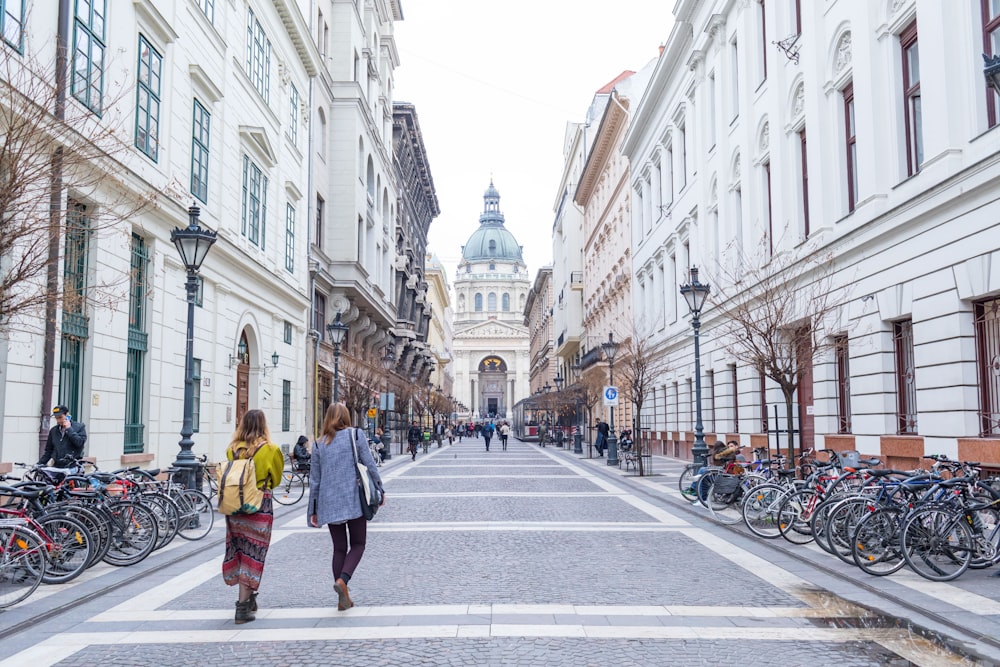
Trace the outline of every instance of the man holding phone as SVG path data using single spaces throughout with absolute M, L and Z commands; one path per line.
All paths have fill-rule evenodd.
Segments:
M 46 465 L 51 459 L 55 467 L 65 468 L 73 466 L 78 459 L 82 457 L 87 437 L 85 424 L 71 421 L 68 408 L 62 404 L 53 408 L 52 412 L 57 424 L 51 428 L 49 432 L 45 449 L 37 464 Z

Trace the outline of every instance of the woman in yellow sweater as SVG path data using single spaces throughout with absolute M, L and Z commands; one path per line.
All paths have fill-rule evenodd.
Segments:
M 271 441 L 264 413 L 260 410 L 253 409 L 244 414 L 227 450 L 227 459 L 253 458 L 258 488 L 264 489 L 264 499 L 258 512 L 251 514 L 226 516 L 226 552 L 222 567 L 224 582 L 230 586 L 239 584 L 239 596 L 236 604 L 235 623 L 240 624 L 255 620 L 257 590 L 259 586 L 266 555 L 270 542 L 273 519 L 271 489 L 278 485 L 282 478 L 284 459 L 281 449 Z

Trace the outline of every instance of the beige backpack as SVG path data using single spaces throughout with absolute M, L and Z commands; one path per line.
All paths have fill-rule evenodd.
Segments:
M 232 461 L 225 461 L 217 465 L 218 483 L 218 510 L 221 514 L 228 515 L 253 514 L 259 511 L 264 497 L 263 491 L 257 486 L 255 465 L 252 458 L 264 444 L 260 444 L 250 452 L 247 448 L 240 448 Z M 245 458 L 242 454 L 248 454 Z

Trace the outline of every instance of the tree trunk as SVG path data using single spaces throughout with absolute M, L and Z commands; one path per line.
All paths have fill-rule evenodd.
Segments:
M 783 392 L 785 399 L 787 427 L 787 440 L 789 465 L 795 467 L 795 456 L 794 454 L 795 442 L 793 430 L 793 424 L 794 406 L 793 402 L 794 394 L 794 387 L 790 391 L 783 386 Z
M 641 404 L 636 404 L 635 420 L 635 426 L 633 436 L 633 450 L 637 458 L 637 470 L 640 477 L 644 476 L 644 471 L 642 441 L 641 435 L 642 431 L 641 426 Z

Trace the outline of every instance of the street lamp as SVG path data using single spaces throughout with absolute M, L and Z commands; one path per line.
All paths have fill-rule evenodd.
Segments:
M 607 449 L 608 453 L 607 462 L 608 466 L 615 466 L 619 465 L 617 446 L 617 438 L 615 434 L 614 415 L 614 405 L 610 406 L 610 415 L 609 434 L 607 444 Z M 613 340 L 613 333 L 609 333 L 608 341 L 600 345 L 609 362 L 609 384 L 614 387 L 613 368 L 614 359 L 619 349 L 619 344 Z
M 692 452 L 694 462 L 704 467 L 708 449 L 704 437 L 702 417 L 701 389 L 700 354 L 699 332 L 700 328 L 700 313 L 710 292 L 710 285 L 698 282 L 698 267 L 690 267 L 690 283 L 680 286 L 680 291 L 687 303 L 692 319 L 694 338 L 696 406 L 695 440 Z
M 334 346 L 334 379 L 333 402 L 338 403 L 339 375 L 339 362 L 341 345 L 349 327 L 341 321 L 342 312 L 338 311 L 334 321 L 326 326 Z
M 192 451 L 193 443 L 193 366 L 194 310 L 199 284 L 198 274 L 201 266 L 216 238 L 216 232 L 200 228 L 199 223 L 200 208 L 193 204 L 189 209 L 189 225 L 186 229 L 174 228 L 171 234 L 171 240 L 177 249 L 187 273 L 187 279 L 185 284 L 187 303 L 187 321 L 185 367 L 185 381 L 180 449 L 173 466 L 187 471 L 187 486 L 194 489 L 201 479 L 196 480 L 198 464 Z
M 386 385 L 385 400 L 385 407 L 382 413 L 384 434 L 388 434 L 391 443 L 391 434 L 387 417 L 388 408 L 389 382 L 389 373 L 394 366 L 396 361 L 394 353 L 394 346 L 390 343 L 384 347 L 384 354 L 381 360 L 382 366 L 386 372 L 385 387 Z M 391 450 L 389 443 L 385 443 L 384 449 L 385 451 L 384 460 L 391 459 Z M 383 407 L 380 402 L 380 409 Z
M 584 430 L 582 402 L 580 395 L 580 387 L 574 392 L 575 407 L 576 413 L 577 431 L 574 435 L 574 454 L 583 454 L 582 445 L 582 439 Z M 581 366 L 578 364 L 574 364 L 570 367 L 576 377 L 576 381 L 580 383 L 580 376 Z
M 557 394 L 560 394 L 562 386 L 565 380 L 557 369 L 557 374 L 553 379 L 556 388 Z M 560 418 L 560 412 L 561 400 L 559 400 L 556 405 L 556 421 L 559 422 Z M 561 448 L 563 445 L 563 439 L 560 425 L 560 436 L 557 440 L 557 446 Z

